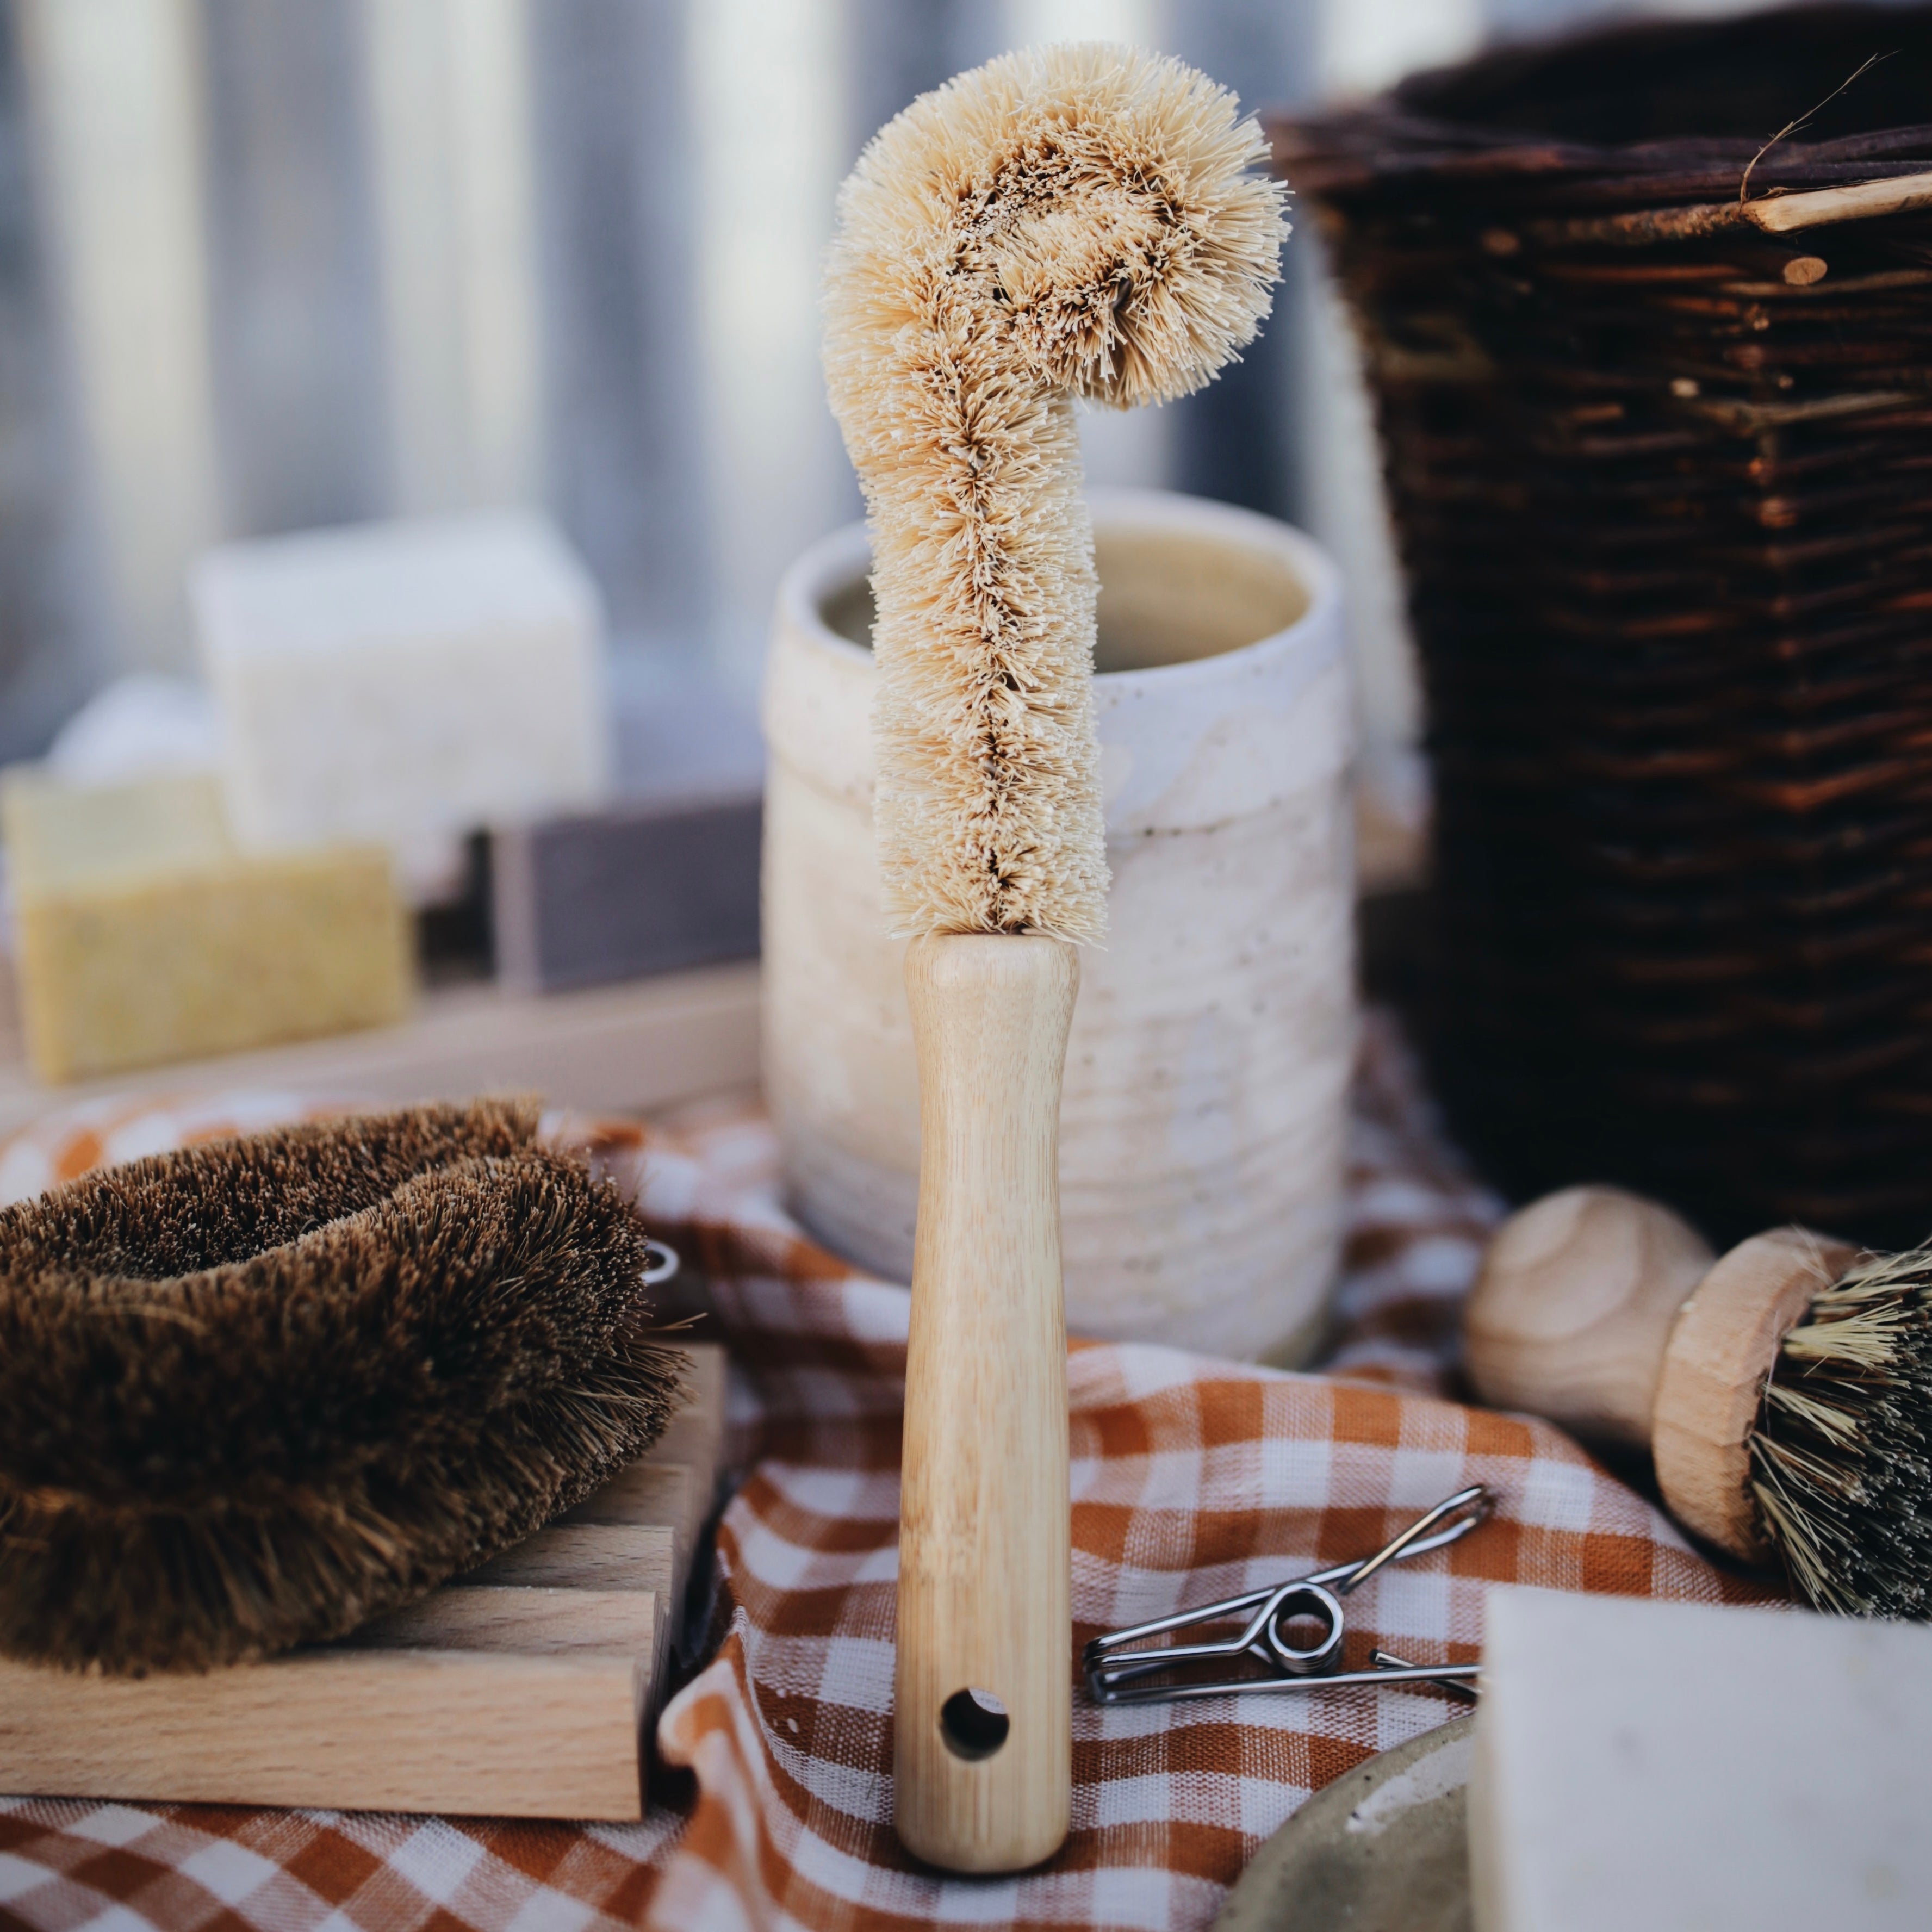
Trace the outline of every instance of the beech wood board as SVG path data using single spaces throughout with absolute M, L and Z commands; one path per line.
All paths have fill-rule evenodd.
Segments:
M 687 1343 L 692 1397 L 650 1453 L 562 1519 L 490 1562 L 338 1643 L 200 1675 L 162 1673 L 136 1680 L 84 1676 L 0 1660 L 0 1790 L 20 1793 L 496 1816 L 636 1820 L 643 1815 L 644 1757 L 697 1541 L 714 1493 L 723 1424 L 725 1356 L 718 1345 Z
M 487 983 L 425 989 L 404 1023 L 207 1059 L 134 1070 L 70 1084 L 50 1087 L 35 1080 L 26 1066 L 15 1018 L 10 970 L 0 956 L 0 1134 L 11 1134 L 51 1111 L 104 1097 L 259 1087 L 350 1095 L 379 1103 L 468 1099 L 482 1092 L 538 1091 L 551 1105 L 596 1112 L 644 1112 L 721 1090 L 754 1085 L 759 1078 L 759 967 L 746 961 L 573 992 L 523 996 Z

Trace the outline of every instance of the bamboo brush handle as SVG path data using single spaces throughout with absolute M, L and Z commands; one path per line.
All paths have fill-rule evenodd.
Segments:
M 1540 1414 L 1586 1437 L 1650 1449 L 1666 1504 L 1684 1526 L 1744 1561 L 1762 1561 L 1771 1552 L 1750 1492 L 1749 1440 L 1782 1339 L 1856 1252 L 1850 1246 L 1791 1227 L 1750 1238 L 1718 1258 L 1689 1226 L 1662 1205 L 1610 1187 L 1577 1187 L 1546 1197 L 1511 1216 L 1493 1238 L 1465 1312 L 1465 1363 L 1484 1402 Z
M 1070 1814 L 1072 1656 L 1067 1395 L 1058 1190 L 1058 1134 L 1061 1076 L 1078 973 L 1073 948 L 1047 938 L 970 934 L 922 937 L 908 947 L 906 976 L 920 1078 L 922 1146 L 904 1423 L 900 1527 L 894 1769 L 896 1829 L 908 1849 L 929 1862 L 962 1872 L 1018 1870 L 1051 1856 L 1064 1838 Z M 970 1697 L 973 1690 L 992 1694 L 1006 1714 L 1006 1732 Z

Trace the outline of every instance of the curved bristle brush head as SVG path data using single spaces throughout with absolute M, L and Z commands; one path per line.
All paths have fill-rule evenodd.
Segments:
M 1876 1256 L 1798 1228 L 1772 1230 L 1716 1257 L 1691 1228 L 1660 1204 L 1607 1187 L 1580 1187 L 1546 1197 L 1511 1216 L 1493 1238 L 1464 1316 L 1466 1366 L 1484 1400 L 1543 1414 L 1593 1439 L 1652 1449 L 1664 1502 L 1687 1526 L 1742 1561 L 1781 1562 L 1798 1594 L 1821 1610 L 1921 1618 L 1932 1611 L 1932 1252 Z
M 678 1399 L 683 1360 L 650 1330 L 641 1288 L 646 1237 L 626 1200 L 578 1160 L 538 1144 L 535 1108 L 490 1102 L 324 1122 L 206 1144 L 92 1174 L 0 1214 L 0 1653 L 27 1660 L 118 1672 L 208 1667 L 340 1635 L 521 1540 L 641 1453 L 663 1429 Z
M 1899 1256 L 1863 1256 L 1818 1296 L 1780 1343 L 1750 1442 L 1753 1496 L 1802 1593 L 1819 1609 L 1921 1620 L 1932 1613 L 1932 1248 Z
M 898 932 L 1043 934 L 1083 942 L 1102 936 L 1108 879 L 1090 692 L 1096 590 L 1072 398 L 1130 407 L 1196 390 L 1251 340 L 1268 310 L 1285 230 L 1281 188 L 1258 173 L 1266 146 L 1229 94 L 1174 59 L 1126 47 L 1090 44 L 1031 49 L 994 61 L 915 102 L 872 140 L 843 189 L 826 286 L 827 389 L 867 499 L 874 544 L 878 832 L 888 909 Z

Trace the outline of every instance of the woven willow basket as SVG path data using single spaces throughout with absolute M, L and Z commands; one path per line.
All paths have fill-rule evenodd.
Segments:
M 1603 32 L 1419 78 L 1360 111 L 1275 125 L 1277 165 L 1318 216 L 1364 342 L 1427 687 L 1437 791 L 1429 1052 L 1455 1128 L 1500 1184 L 1517 1192 L 1586 1179 L 1614 1179 L 1664 1195 L 1724 1238 L 1792 1218 L 1875 1244 L 1916 1241 L 1932 1229 L 1932 10 L 1840 8 Z M 1794 135 L 1759 148 L 1874 54 L 1887 54 Z

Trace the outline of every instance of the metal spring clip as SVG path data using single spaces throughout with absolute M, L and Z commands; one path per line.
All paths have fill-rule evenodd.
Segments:
M 1340 1671 L 1346 1616 L 1340 1599 L 1388 1564 L 1446 1547 L 1479 1526 L 1491 1514 L 1494 1500 L 1486 1486 L 1478 1484 L 1457 1492 L 1432 1508 L 1373 1555 L 1265 1588 L 1096 1637 L 1087 1644 L 1082 1658 L 1090 1696 L 1100 1704 L 1138 1703 L 1219 1695 L 1236 1691 L 1288 1691 L 1341 1685 L 1433 1681 L 1472 1694 L 1479 1668 L 1475 1664 L 1418 1666 L 1378 1648 L 1370 1670 Z M 1268 1674 L 1186 1678 L 1178 1682 L 1134 1685 L 1132 1680 L 1184 1666 L 1244 1657 L 1258 1658 Z M 1246 1616 L 1239 1634 L 1221 1641 L 1141 1648 L 1126 1648 L 1167 1632 Z M 1297 1618 L 1312 1618 L 1324 1627 L 1312 1646 L 1300 1648 L 1289 1640 L 1288 1625 Z

